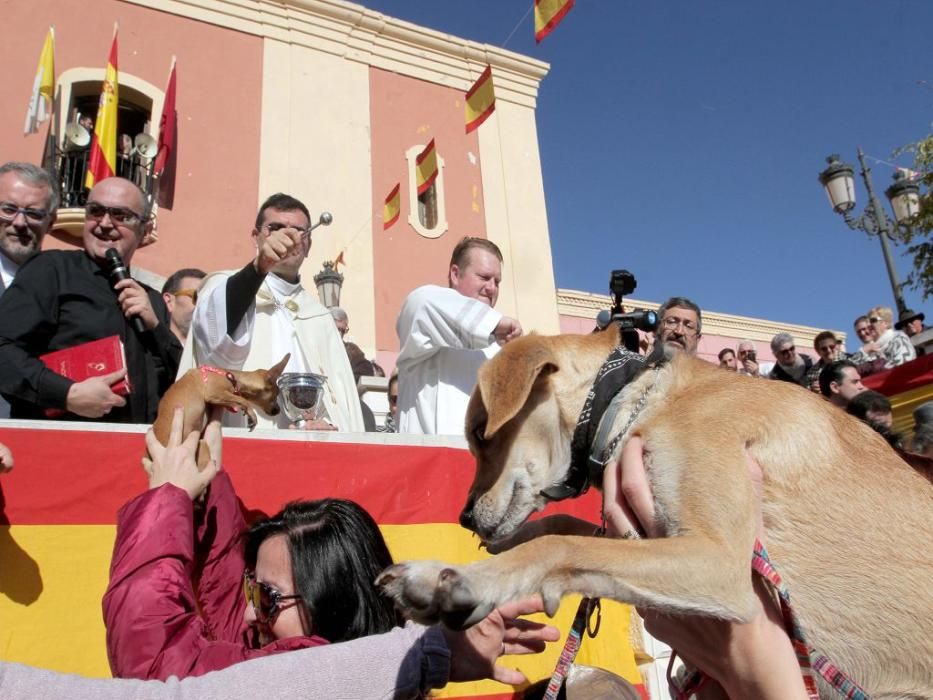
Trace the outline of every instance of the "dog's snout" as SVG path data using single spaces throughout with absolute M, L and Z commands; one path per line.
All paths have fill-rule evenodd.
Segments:
M 473 531 L 475 527 L 475 524 L 473 511 L 475 503 L 475 498 L 471 495 L 460 515 L 459 520 L 461 526 L 469 530 Z

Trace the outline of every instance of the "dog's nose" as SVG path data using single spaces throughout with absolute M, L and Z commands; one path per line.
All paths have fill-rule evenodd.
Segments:
M 475 525 L 473 510 L 475 503 L 475 499 L 471 496 L 468 500 L 463 510 L 460 515 L 459 520 L 461 526 L 473 532 Z

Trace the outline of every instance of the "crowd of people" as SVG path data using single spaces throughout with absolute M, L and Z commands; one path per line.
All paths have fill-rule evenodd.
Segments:
M 214 414 L 204 434 L 213 461 L 201 471 L 194 460 L 199 435 L 181 435 L 183 417 L 178 411 L 167 446 L 147 435 L 149 488 L 120 509 L 109 584 L 103 602 L 109 660 L 115 677 L 147 680 L 194 677 L 283 651 L 307 649 L 299 661 L 252 665 L 253 674 L 305 679 L 325 696 L 353 696 L 352 679 L 332 659 L 341 658 L 370 681 L 362 696 L 414 696 L 450 681 L 489 677 L 516 684 L 524 677 L 495 664 L 502 653 L 537 652 L 557 637 L 555 628 L 522 620 L 522 615 L 543 609 L 538 598 L 501 607 L 476 627 L 461 633 L 404 623 L 374 585 L 376 575 L 393 561 L 375 521 L 354 502 L 336 499 L 289 503 L 274 516 L 247 524 L 222 461 L 221 425 L 243 425 L 243 413 Z M 303 202 L 284 193 L 271 196 L 260 207 L 250 233 L 256 252 L 240 269 L 210 273 L 187 267 L 170 276 L 160 292 L 129 277 L 115 281 L 106 255 L 112 248 L 131 271 L 135 250 L 147 243 L 153 230 L 145 196 L 133 182 L 117 177 L 101 181 L 88 193 L 81 250 L 40 252 L 42 239 L 56 221 L 57 188 L 43 169 L 20 162 L 0 165 L 0 393 L 10 401 L 3 416 L 152 423 L 161 397 L 179 375 L 199 365 L 248 370 L 269 367 L 288 354 L 287 371 L 323 375 L 321 408 L 306 419 L 306 429 L 354 432 L 378 429 L 357 388 L 360 377 L 383 372 L 346 338 L 350 320 L 341 309 L 326 309 L 304 286 L 299 271 L 312 245 L 311 215 Z M 388 383 L 389 415 L 382 430 L 413 434 L 460 434 L 479 366 L 524 332 L 520 322 L 495 310 L 502 278 L 503 253 L 489 239 L 466 237 L 453 249 L 445 285 L 426 285 L 413 290 L 403 302 L 396 325 L 400 351 Z M 884 424 L 884 406 L 861 383 L 861 375 L 900 365 L 916 356 L 907 335 L 892 326 L 892 310 L 880 306 L 855 322 L 863 347 L 848 357 L 832 332 L 819 333 L 814 344 L 818 360 L 797 352 L 792 336 L 781 332 L 770 341 L 777 361 L 767 373 L 749 340 L 718 354 L 722 367 L 745 375 L 797 383 L 876 425 Z M 126 367 L 75 382 L 47 368 L 41 355 L 115 334 L 123 343 Z M 695 355 L 702 335 L 702 309 L 686 297 L 672 297 L 660 308 L 652 353 L 665 349 Z M 59 681 L 37 671 L 0 665 L 0 682 L 26 688 Z M 210 698 L 243 681 L 243 670 L 187 687 Z M 761 643 L 782 653 L 790 646 L 786 636 L 749 633 L 750 649 Z M 724 685 L 755 685 L 727 664 L 714 672 Z M 259 415 L 261 428 L 295 429 L 288 416 Z M 656 634 L 680 639 L 683 627 L 653 619 Z M 918 429 L 913 449 L 933 450 L 933 429 Z M 896 323 L 910 333 L 922 330 L 922 313 Z M 152 686 L 139 697 L 169 697 L 172 684 Z M 0 472 L 13 467 L 13 455 L 0 445 Z M 95 685 L 86 696 L 107 697 L 108 685 Z M 771 628 L 765 611 L 751 626 Z M 127 394 L 113 389 L 125 379 L 133 389 Z M 317 670 L 314 675 L 295 670 L 301 663 Z M 743 651 L 722 648 L 723 660 Z

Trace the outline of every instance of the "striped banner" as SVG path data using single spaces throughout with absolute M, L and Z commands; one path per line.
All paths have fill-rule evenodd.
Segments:
M 894 423 L 893 430 L 908 436 L 913 434 L 913 411 L 924 403 L 933 399 L 933 355 L 924 355 L 912 361 L 887 371 L 865 377 L 861 382 L 868 388 L 883 394 L 891 401 Z
M 477 128 L 491 115 L 495 108 L 495 97 L 491 66 L 488 64 L 477 80 L 465 95 L 465 130 L 468 134 Z
M 144 450 L 142 427 L 93 426 L 112 430 L 103 433 L 84 426 L 22 421 L 20 427 L 0 429 L 0 440 L 14 450 L 16 468 L 0 480 L 0 659 L 89 676 L 109 676 L 101 609 L 115 534 L 115 515 L 120 506 L 148 486 L 139 460 Z M 231 429 L 224 443 L 224 465 L 247 508 L 271 514 L 289 500 L 333 496 L 353 499 L 367 509 L 380 525 L 395 559 L 438 559 L 460 564 L 488 557 L 472 534 L 460 527 L 457 519 L 473 476 L 473 460 L 464 448 L 442 446 L 451 439 L 421 440 L 422 445 L 411 445 L 403 435 L 366 435 L 353 442 L 339 442 L 351 436 L 328 436 L 324 440 L 302 433 L 259 435 Z M 585 640 L 577 662 L 605 668 L 641 685 L 629 639 L 630 608 L 606 602 L 599 637 Z M 439 697 L 496 699 L 513 697 L 510 688 L 489 680 L 477 683 L 449 684 Z M 507 659 L 534 681 L 549 677 L 562 645 L 554 643 L 544 655 Z M 601 509 L 598 494 L 591 492 L 581 499 L 562 503 L 551 512 L 569 513 L 595 521 Z M 567 597 L 554 621 L 566 633 L 580 597 Z

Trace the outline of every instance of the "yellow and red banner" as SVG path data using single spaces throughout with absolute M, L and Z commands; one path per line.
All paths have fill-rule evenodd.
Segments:
M 0 477 L 0 640 L 3 660 L 95 677 L 110 676 L 100 604 L 107 584 L 118 508 L 149 487 L 139 460 L 145 449 L 143 426 L 94 426 L 104 430 L 50 423 L 45 427 L 0 428 L 0 440 L 15 453 L 16 468 Z M 353 499 L 377 520 L 395 560 L 433 559 L 462 564 L 488 557 L 474 536 L 457 523 L 473 476 L 474 460 L 465 448 L 406 444 L 405 436 L 382 435 L 380 444 L 315 440 L 314 435 L 270 436 L 231 430 L 224 439 L 224 466 L 246 508 L 270 515 L 292 500 L 337 497 Z M 584 641 L 577 662 L 609 669 L 635 684 L 641 683 L 630 642 L 630 607 L 604 601 L 599 636 Z M 488 681 L 451 684 L 438 693 L 440 697 L 500 700 L 513 697 L 512 687 Z M 550 676 L 563 645 L 562 639 L 541 655 L 505 658 L 504 663 L 521 669 L 533 682 Z M 600 497 L 593 490 L 582 498 L 550 506 L 548 510 L 599 521 Z M 565 598 L 553 622 L 566 636 L 579 601 L 577 596 Z
M 396 223 L 400 214 L 400 183 L 397 183 L 386 198 L 384 203 L 383 212 L 383 229 L 386 230 Z
M 25 122 L 24 135 L 37 132 L 40 124 L 47 120 L 51 114 L 54 97 L 55 82 L 54 59 L 54 28 L 50 27 L 41 51 Z
M 435 141 L 433 137 L 426 147 L 416 158 L 416 181 L 417 193 L 420 197 L 433 184 L 438 174 L 438 167 Z
M 90 189 L 98 182 L 115 174 L 117 135 L 118 93 L 118 64 L 117 57 L 118 49 L 117 32 L 115 28 L 112 45 L 100 96 L 93 137 L 91 144 L 85 186 Z
M 487 66 L 474 84 L 466 94 L 465 99 L 465 113 L 466 133 L 470 133 L 480 126 L 492 113 L 495 108 L 495 98 L 491 65 Z
M 540 43 L 547 35 L 551 33 L 562 20 L 574 5 L 574 0 L 535 0 L 534 10 L 535 24 L 535 38 L 537 43 Z
M 914 360 L 884 372 L 867 376 L 862 381 L 865 386 L 886 396 L 891 403 L 894 422 L 893 431 L 906 435 L 912 434 L 914 426 L 913 411 L 921 405 L 933 399 L 933 354 L 921 356 Z

